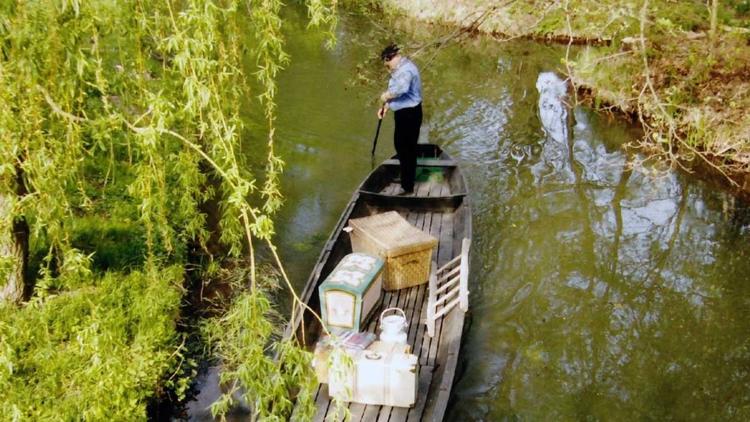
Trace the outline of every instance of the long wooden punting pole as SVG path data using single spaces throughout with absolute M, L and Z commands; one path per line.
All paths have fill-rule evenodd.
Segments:
M 376 130 L 376 133 L 373 141 L 373 145 L 371 153 L 371 168 L 374 168 L 376 147 L 380 129 L 382 124 L 383 116 L 382 116 L 380 111 L 379 110 L 378 117 L 378 122 Z M 385 104 L 382 105 L 380 110 L 384 110 Z

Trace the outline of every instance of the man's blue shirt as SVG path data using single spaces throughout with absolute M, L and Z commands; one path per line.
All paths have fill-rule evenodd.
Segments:
M 388 102 L 389 108 L 395 111 L 402 109 L 416 106 L 421 103 L 422 99 L 421 79 L 417 67 L 412 61 L 405 57 L 401 57 L 398 67 L 392 72 L 387 91 L 396 96 Z

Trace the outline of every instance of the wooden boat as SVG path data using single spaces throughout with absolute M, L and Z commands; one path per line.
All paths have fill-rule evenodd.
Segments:
M 350 238 L 344 230 L 350 219 L 396 210 L 413 225 L 440 240 L 433 254 L 433 273 L 428 283 L 391 292 L 384 292 L 382 301 L 365 325 L 367 331 L 378 333 L 378 316 L 383 309 L 396 306 L 404 310 L 409 321 L 408 341 L 420 364 L 417 401 L 412 408 L 403 408 L 352 403 L 348 405 L 352 421 L 442 421 L 449 400 L 459 355 L 465 312 L 468 307 L 468 253 L 471 236 L 471 211 L 465 182 L 457 163 L 437 146 L 430 144 L 419 144 L 417 178 L 415 193 L 407 196 L 397 196 L 399 167 L 398 159 L 386 160 L 371 172 L 355 192 L 326 243 L 300 298 L 312 309 L 320 313 L 318 287 L 344 256 L 352 252 Z M 310 349 L 322 334 L 321 325 L 310 312 L 298 309 L 287 330 L 287 335 L 295 334 Z M 320 384 L 315 398 L 317 409 L 314 421 L 327 420 L 328 413 L 333 411 L 326 384 Z

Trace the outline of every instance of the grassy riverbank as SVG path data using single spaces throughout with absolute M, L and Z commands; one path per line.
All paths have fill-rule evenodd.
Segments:
M 689 162 L 700 162 L 712 167 L 719 173 L 734 176 L 734 181 L 725 181 L 750 192 L 750 119 L 746 114 L 750 104 L 750 1 L 718 1 L 715 15 L 704 1 L 603 1 L 596 4 L 580 0 L 558 1 L 479 1 L 417 0 L 406 2 L 386 0 L 408 16 L 432 22 L 453 25 L 492 34 L 502 40 L 521 37 L 590 45 L 570 54 L 561 67 L 570 74 L 583 99 L 589 100 L 597 107 L 621 111 L 642 122 L 647 132 L 641 146 L 652 147 L 655 156 L 689 168 Z

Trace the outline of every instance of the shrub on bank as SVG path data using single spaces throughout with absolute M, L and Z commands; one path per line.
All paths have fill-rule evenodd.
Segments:
M 181 298 L 182 268 L 170 267 L 160 271 L 134 272 L 128 275 L 111 273 L 79 283 L 81 287 L 71 291 L 63 291 L 20 308 L 12 306 L 0 306 L 0 414 L 13 420 L 122 420 L 145 419 L 147 402 L 156 394 L 154 387 L 170 371 L 175 351 L 175 323 Z

